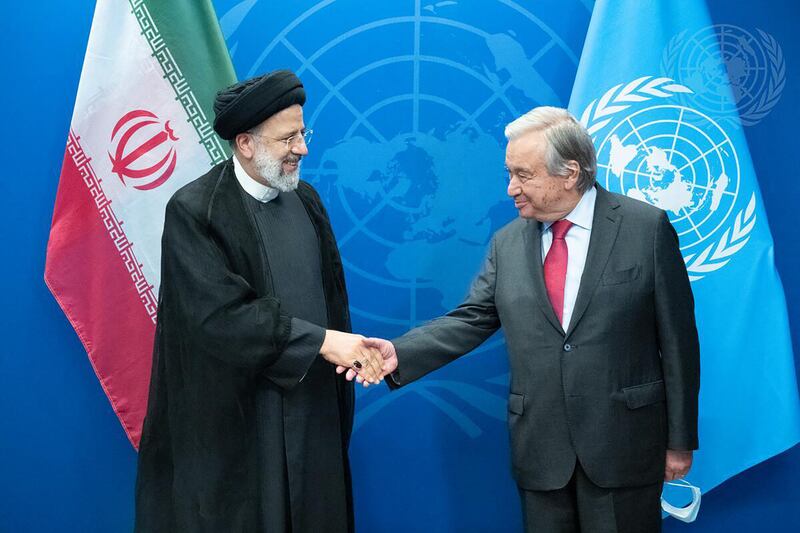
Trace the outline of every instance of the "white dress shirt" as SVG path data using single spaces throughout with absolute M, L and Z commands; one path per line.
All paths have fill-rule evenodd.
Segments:
M 568 258 L 565 285 L 564 304 L 562 318 L 562 327 L 566 332 L 569 326 L 587 256 L 592 226 L 596 197 L 596 190 L 593 186 L 584 194 L 574 209 L 564 218 L 573 223 L 565 237 L 568 253 Z M 543 223 L 541 237 L 542 259 L 543 263 L 553 241 L 551 228 L 552 222 Z
M 279 194 L 279 190 L 262 184 L 258 182 L 247 174 L 235 155 L 233 157 L 234 171 L 238 182 L 247 193 L 260 202 L 266 203 L 276 198 Z

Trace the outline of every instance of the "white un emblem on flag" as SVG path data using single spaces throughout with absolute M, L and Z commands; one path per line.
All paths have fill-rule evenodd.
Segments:
M 751 195 L 747 207 L 737 210 L 740 193 L 740 167 L 735 148 L 728 135 L 720 125 L 702 112 L 674 101 L 675 94 L 692 94 L 692 90 L 667 78 L 655 78 L 648 76 L 614 87 L 586 107 L 581 120 L 595 140 L 598 163 L 597 181 L 609 190 L 649 203 L 666 211 L 680 238 L 681 247 L 691 279 L 696 280 L 724 266 L 746 243 L 755 222 L 755 196 Z

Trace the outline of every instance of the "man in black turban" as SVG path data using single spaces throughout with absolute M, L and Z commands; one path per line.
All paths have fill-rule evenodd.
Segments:
M 233 156 L 175 193 L 167 206 L 162 246 L 162 276 L 149 402 L 141 439 L 136 494 L 136 532 L 345 532 L 354 529 L 348 454 L 354 403 L 353 386 L 335 372 L 335 364 L 354 368 L 374 383 L 380 379 L 382 360 L 378 351 L 365 347 L 360 336 L 349 334 L 350 324 L 342 264 L 324 206 L 312 186 L 298 178 L 310 135 L 303 122 L 304 87 L 292 72 L 283 70 L 250 79 L 219 92 L 214 104 L 216 133 L 231 143 Z

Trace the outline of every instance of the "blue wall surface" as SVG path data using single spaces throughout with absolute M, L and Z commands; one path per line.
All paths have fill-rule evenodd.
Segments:
M 3 154 L 7 169 L 0 184 L 0 228 L 6 251 L 0 269 L 4 295 L 0 321 L 3 338 L 0 361 L 0 532 L 42 531 L 110 532 L 131 530 L 136 457 L 100 387 L 83 348 L 43 282 L 45 252 L 56 189 L 94 5 L 88 0 L 76 0 L 43 6 L 39 2 L 6 6 L 1 35 L 7 58 L 1 90 L 4 107 Z M 775 0 L 765 4 L 713 0 L 709 2 L 714 22 L 767 31 L 781 44 L 786 60 L 786 87 L 778 104 L 760 123 L 745 129 L 775 241 L 775 260 L 784 283 L 796 357 L 800 352 L 800 248 L 795 237 L 800 184 L 796 177 L 796 125 L 800 120 L 800 42 L 797 35 L 800 9 L 794 0 Z M 800 447 L 796 447 L 733 478 L 705 495 L 698 521 L 690 526 L 667 519 L 664 530 L 800 532 L 800 483 Z M 256 60 L 266 43 L 256 41 L 256 29 L 244 34 L 230 18 L 223 27 L 240 78 L 269 68 Z M 499 500 L 517 497 L 509 475 L 507 488 L 499 494 L 483 494 L 480 487 L 458 487 L 441 502 L 457 509 L 469 497 L 489 511 L 508 508 Z M 398 475 L 388 464 L 357 473 L 356 496 L 364 499 L 367 489 Z M 487 456 L 475 469 L 507 468 L 507 459 Z M 253 8 L 248 22 L 253 28 L 270 11 L 265 2 Z M 444 476 L 451 467 L 446 457 L 424 457 L 419 460 L 439 462 L 420 466 L 441 469 Z M 385 503 L 386 520 L 403 515 L 403 501 Z M 214 2 L 220 16 L 243 2 L 231 0 Z M 589 10 L 577 12 L 574 27 L 586 29 Z M 437 522 L 438 508 L 430 508 L 432 528 L 420 527 L 421 531 L 447 528 Z M 369 329 L 368 309 L 355 320 Z M 553 91 L 569 95 L 570 79 Z M 561 66 L 557 57 L 547 68 L 557 71 Z M 350 270 L 347 280 L 357 285 L 361 282 Z M 475 449 L 487 451 L 481 439 L 476 439 Z M 502 208 L 491 216 L 509 218 Z M 458 376 L 465 368 L 456 366 L 450 376 Z M 334 225 L 340 238 L 347 228 Z M 362 411 L 356 424 L 368 423 Z M 518 523 L 516 516 L 500 523 Z M 418 445 L 424 448 L 427 441 L 420 437 Z M 414 408 L 431 410 L 422 403 Z

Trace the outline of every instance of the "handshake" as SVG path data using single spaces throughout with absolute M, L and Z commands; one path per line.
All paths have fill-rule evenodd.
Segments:
M 366 338 L 360 335 L 346 333 L 334 330 L 327 330 L 320 352 L 324 359 L 336 365 L 336 372 L 340 374 L 346 371 L 346 378 L 349 382 L 354 379 L 366 387 L 370 384 L 378 384 L 387 375 L 395 371 L 398 365 L 397 357 L 394 346 L 390 341 L 378 338 Z

